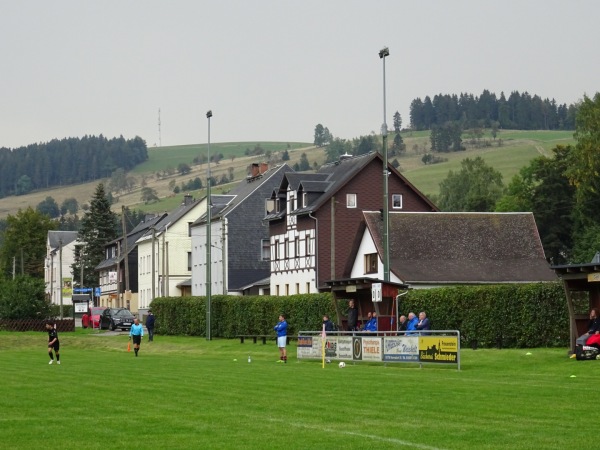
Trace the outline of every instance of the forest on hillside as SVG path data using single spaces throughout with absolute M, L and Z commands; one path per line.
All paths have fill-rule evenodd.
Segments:
M 485 89 L 480 96 L 464 93 L 458 95 L 438 94 L 431 99 L 428 95 L 422 101 L 419 97 L 412 101 L 410 107 L 410 122 L 412 130 L 429 130 L 436 126 L 444 126 L 449 122 L 460 122 L 463 129 L 479 127 L 488 128 L 497 127 L 501 129 L 532 130 L 574 130 L 577 111 L 577 105 L 558 104 L 554 99 L 543 99 L 537 95 L 531 95 L 527 92 L 513 91 L 507 99 L 502 91 L 499 97 Z
M 13 149 L 0 147 L 0 198 L 12 195 L 23 195 L 35 190 L 87 182 L 110 176 L 117 169 L 121 168 L 127 171 L 148 159 L 146 142 L 141 138 L 126 139 L 122 136 L 110 139 L 100 135 L 75 138 L 55 139 L 46 143 L 39 143 Z

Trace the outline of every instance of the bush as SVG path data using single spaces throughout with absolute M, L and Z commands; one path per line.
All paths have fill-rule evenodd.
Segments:
M 44 319 L 49 317 L 50 306 L 45 297 L 45 288 L 44 281 L 26 276 L 21 276 L 11 280 L 0 282 L 0 319 L 20 320 L 21 319 Z
M 435 330 L 460 330 L 462 347 L 476 344 L 480 347 L 509 347 L 513 348 L 569 346 L 569 316 L 563 289 L 561 283 L 537 283 L 522 285 L 467 286 L 412 290 L 406 295 L 400 297 L 399 312 L 406 315 L 410 311 L 415 312 L 426 311 Z M 322 317 L 325 313 L 336 323 L 335 307 L 330 293 L 283 296 L 213 296 L 211 303 L 212 310 L 211 337 L 234 338 L 238 335 L 261 334 L 265 335 L 274 334 L 273 327 L 277 322 L 280 313 L 285 314 L 289 324 L 288 334 L 293 335 L 301 331 L 321 329 Z M 155 298 L 151 306 L 156 318 L 156 332 L 160 334 L 206 336 L 206 297 Z M 344 302 L 340 304 L 343 316 L 348 305 Z
M 60 305 L 52 304 L 50 306 L 50 317 L 57 318 L 61 317 L 60 316 Z M 63 317 L 73 317 L 72 314 L 72 305 L 63 305 Z
M 469 287 L 464 286 L 448 288 L 413 290 L 401 298 L 399 306 L 401 313 L 425 311 L 430 319 L 435 330 L 459 330 L 461 334 L 461 345 L 470 346 L 476 343 L 480 347 L 508 347 L 512 348 L 568 346 L 570 329 L 567 304 L 561 283 L 538 283 L 522 285 L 504 285 Z
M 287 333 L 291 335 L 306 330 L 320 330 L 324 313 L 329 315 L 334 320 L 335 310 L 332 298 L 328 292 L 321 294 L 308 294 L 283 297 L 273 296 L 212 296 L 211 301 L 211 337 L 234 338 L 239 335 L 256 334 L 274 334 L 273 328 L 280 314 L 285 314 L 289 325 Z M 206 297 L 186 297 L 166 298 L 155 298 L 151 305 L 152 310 L 156 317 L 155 331 L 160 334 L 202 336 L 206 335 Z

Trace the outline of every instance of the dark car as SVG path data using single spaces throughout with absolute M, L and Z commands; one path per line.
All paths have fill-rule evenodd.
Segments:
M 108 308 L 103 311 L 100 317 L 100 329 L 109 329 L 115 331 L 118 327 L 122 330 L 129 330 L 134 322 L 135 317 L 128 309 L 124 308 Z

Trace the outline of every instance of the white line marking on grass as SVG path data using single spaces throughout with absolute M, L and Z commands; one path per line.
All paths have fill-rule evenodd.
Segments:
M 340 430 L 297 422 L 290 422 L 272 418 L 268 418 L 268 420 L 273 422 L 284 423 L 287 425 L 330 433 L 335 433 L 377 440 L 391 443 L 407 447 L 424 450 L 443 450 L 442 448 L 434 447 L 421 444 L 393 438 L 389 438 L 377 435 L 341 430 Z

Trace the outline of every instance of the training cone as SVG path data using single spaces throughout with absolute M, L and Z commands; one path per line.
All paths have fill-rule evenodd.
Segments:
M 131 342 L 128 342 L 127 347 L 127 352 L 130 352 L 131 350 Z

